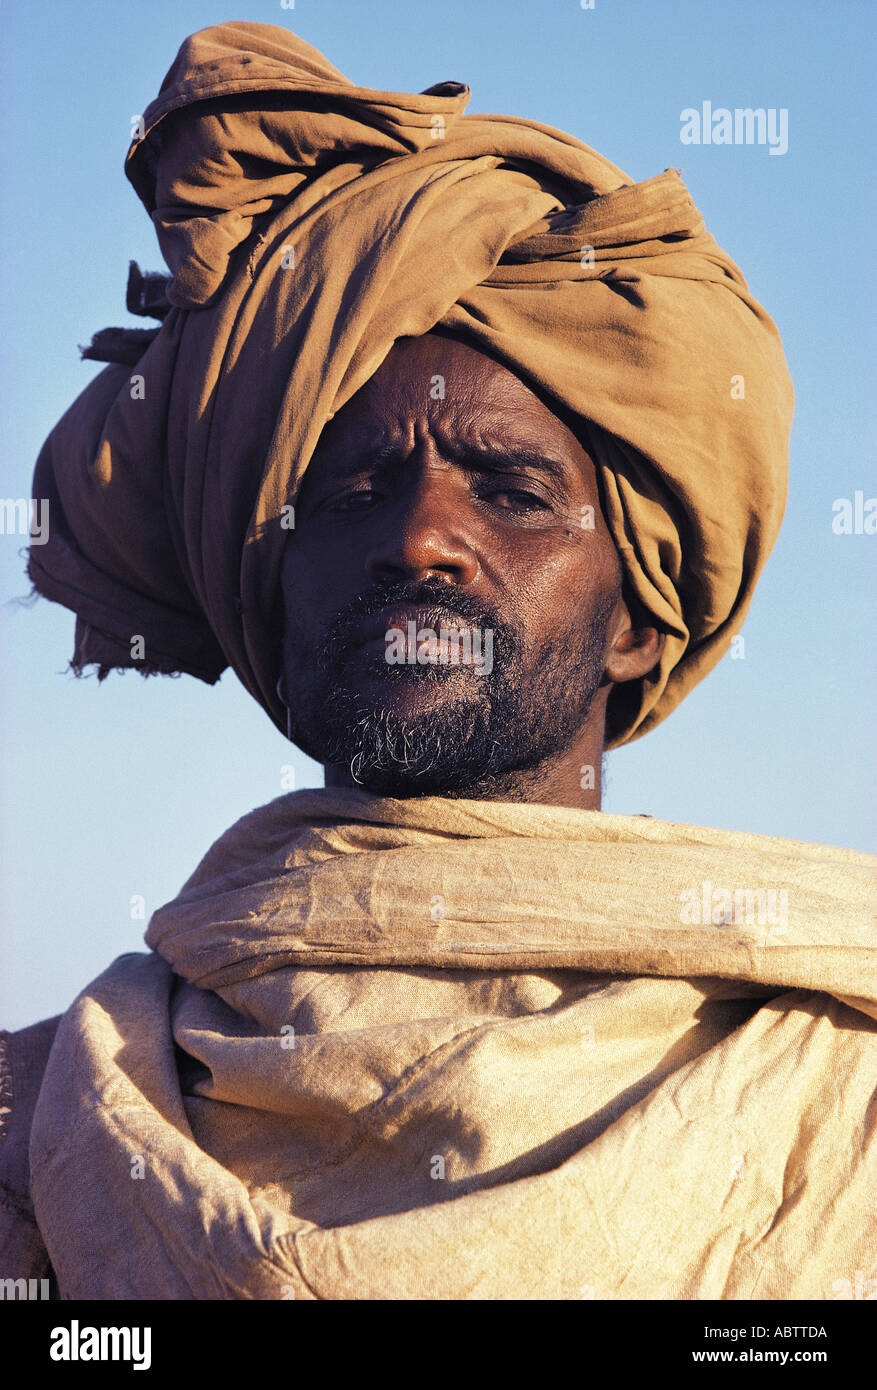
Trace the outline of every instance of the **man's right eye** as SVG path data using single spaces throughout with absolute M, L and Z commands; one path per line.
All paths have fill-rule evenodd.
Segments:
M 372 498 L 378 496 L 377 492 L 370 488 L 357 488 L 331 499 L 327 504 L 331 510 L 346 511 L 364 510 L 365 506 L 359 505 L 361 499 L 365 499 L 366 503 Z

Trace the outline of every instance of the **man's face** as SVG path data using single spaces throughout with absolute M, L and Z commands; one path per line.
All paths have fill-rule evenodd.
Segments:
M 302 484 L 281 572 L 285 615 L 283 660 L 292 738 L 307 754 L 376 793 L 401 797 L 419 794 L 515 797 L 565 757 L 575 762 L 587 743 L 601 742 L 609 681 L 603 661 L 626 612 L 620 596 L 621 566 L 601 512 L 594 465 L 574 435 L 517 376 L 467 345 L 435 335 L 398 341 L 377 373 L 325 428 Z

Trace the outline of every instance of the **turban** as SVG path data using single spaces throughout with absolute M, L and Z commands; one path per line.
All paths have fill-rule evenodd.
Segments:
M 667 637 L 661 662 L 643 679 L 614 687 L 607 710 L 607 747 L 616 746 L 655 727 L 717 662 L 739 628 L 780 525 L 785 502 L 792 389 L 777 329 L 705 227 L 677 170 L 637 183 L 580 141 L 548 126 L 513 117 L 464 115 L 470 89 L 453 81 L 407 95 L 354 86 L 315 49 L 280 26 L 233 22 L 205 29 L 184 42 L 126 157 L 127 176 L 150 214 L 171 276 L 160 295 L 153 276 L 133 283 L 142 301 L 128 305 L 162 320 L 157 330 L 109 330 L 108 361 L 51 433 L 37 461 L 33 496 L 49 501 L 49 540 L 30 549 L 29 575 L 37 591 L 77 613 L 74 665 L 190 674 L 214 683 L 229 664 L 282 731 L 286 717 L 275 687 L 281 669 L 280 568 L 298 490 L 324 426 L 376 372 L 397 339 L 440 330 L 486 352 L 581 425 L 627 586 Z

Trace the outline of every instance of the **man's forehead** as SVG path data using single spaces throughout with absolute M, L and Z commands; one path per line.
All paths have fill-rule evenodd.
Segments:
M 464 343 L 430 334 L 397 342 L 377 372 L 345 406 L 324 432 L 321 452 L 336 443 L 349 444 L 367 420 L 369 448 L 375 452 L 390 451 L 395 446 L 411 445 L 424 427 L 447 451 L 505 449 L 513 446 L 545 453 L 547 444 L 560 461 L 580 459 L 584 452 L 576 436 L 524 381 L 500 363 Z
M 398 340 L 363 393 L 384 404 L 396 394 L 409 400 L 415 405 L 425 400 L 435 407 L 443 407 L 446 413 L 456 407 L 463 409 L 476 402 L 482 407 L 495 404 L 513 406 L 522 412 L 532 409 L 550 414 L 534 392 L 508 367 L 468 343 L 435 334 L 426 334 L 419 338 Z

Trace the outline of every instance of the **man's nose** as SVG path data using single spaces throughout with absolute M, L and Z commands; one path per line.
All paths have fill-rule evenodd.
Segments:
M 419 580 L 434 575 L 461 586 L 473 583 L 480 573 L 480 565 L 471 530 L 474 520 L 465 482 L 454 468 L 416 465 L 413 460 L 401 469 L 399 503 L 389 510 L 381 534 L 367 555 L 366 568 L 370 579 Z

